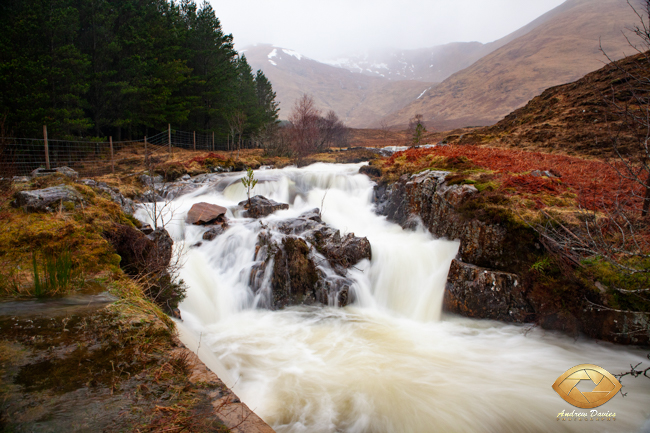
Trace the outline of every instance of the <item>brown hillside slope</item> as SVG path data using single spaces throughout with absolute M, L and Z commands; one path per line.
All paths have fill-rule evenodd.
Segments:
M 312 94 L 317 108 L 324 112 L 332 110 L 350 127 L 366 127 L 392 112 L 402 108 L 435 84 L 416 81 L 404 81 L 394 82 L 384 78 L 367 76 L 332 66 L 310 59 L 290 50 L 268 45 L 259 45 L 245 49 L 245 54 L 250 65 L 255 69 L 261 69 L 271 82 L 277 95 L 276 99 L 280 104 L 280 118 L 287 119 L 295 102 L 303 93 Z
M 329 63 L 364 75 L 385 77 L 394 80 L 411 80 L 440 83 L 453 74 L 470 66 L 478 60 L 533 30 L 537 27 L 553 19 L 571 8 L 570 4 L 564 3 L 526 25 L 498 40 L 484 44 L 477 42 L 454 42 L 443 45 L 409 50 L 391 48 L 374 50 L 364 54 L 340 59 Z
M 543 23 L 527 33 L 481 59 L 468 68 L 453 75 L 419 99 L 385 119 L 392 125 L 404 125 L 416 113 L 423 114 L 427 123 L 437 128 L 446 129 L 462 126 L 492 125 L 513 110 L 521 106 L 548 87 L 573 81 L 587 73 L 603 66 L 605 59 L 599 49 L 599 40 L 610 57 L 617 59 L 633 52 L 620 30 L 636 22 L 637 17 L 624 0 L 570 0 L 547 14 Z
M 613 155 L 612 139 L 616 136 L 621 144 L 629 146 L 639 142 L 630 128 L 622 128 L 622 121 L 608 101 L 614 101 L 621 106 L 634 103 L 628 82 L 631 73 L 635 76 L 648 77 L 650 73 L 646 58 L 642 53 L 618 61 L 587 75 L 576 82 L 551 88 L 534 98 L 525 106 L 511 113 L 495 125 L 484 130 L 486 139 L 496 138 L 495 143 L 515 147 L 542 148 L 546 150 L 558 150 L 566 153 L 607 157 Z M 635 83 L 635 93 L 639 89 Z

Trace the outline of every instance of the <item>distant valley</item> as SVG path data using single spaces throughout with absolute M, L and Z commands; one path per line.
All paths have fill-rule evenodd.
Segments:
M 280 116 L 283 120 L 288 117 L 295 100 L 305 93 L 312 94 L 318 108 L 324 112 L 332 110 L 350 127 L 365 127 L 378 123 L 379 119 L 404 107 L 434 86 L 436 83 L 409 80 L 401 81 L 392 81 L 382 77 L 374 77 L 352 72 L 346 69 L 325 64 L 306 57 L 292 50 L 268 45 L 259 45 L 247 48 L 243 53 L 253 69 L 261 69 L 271 82 L 280 104 Z
M 633 53 L 620 31 L 636 22 L 637 18 L 626 2 L 618 0 L 569 0 L 513 33 L 492 43 L 461 42 L 414 50 L 385 50 L 344 57 L 324 63 L 306 57 L 287 48 L 262 45 L 247 48 L 244 53 L 253 68 L 262 70 L 272 83 L 280 105 L 280 117 L 286 120 L 295 100 L 303 93 L 311 94 L 322 111 L 334 110 L 349 126 L 358 128 L 388 126 L 403 128 L 414 114 L 423 114 L 428 126 L 438 129 L 450 129 L 458 127 L 492 125 L 549 87 L 574 81 L 603 66 L 606 60 L 599 48 L 599 41 L 614 60 Z

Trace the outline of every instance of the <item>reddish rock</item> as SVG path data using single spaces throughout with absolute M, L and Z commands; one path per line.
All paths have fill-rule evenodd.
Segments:
M 193 205 L 187 215 L 186 222 L 190 224 L 201 225 L 224 224 L 227 220 L 225 214 L 228 210 L 226 208 L 218 205 L 202 202 Z

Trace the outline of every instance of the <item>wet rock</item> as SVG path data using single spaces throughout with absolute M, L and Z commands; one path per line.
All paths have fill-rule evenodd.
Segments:
M 464 202 L 469 196 L 477 193 L 468 185 L 447 186 L 445 181 L 449 172 L 441 171 L 426 171 L 415 175 L 405 175 L 387 189 L 377 199 L 376 209 L 381 214 L 405 228 L 415 228 L 422 223 L 435 237 L 460 240 L 459 259 L 465 262 L 492 269 L 504 270 L 510 268 L 520 257 L 511 250 L 508 238 L 508 230 L 503 225 L 486 223 L 476 219 L 467 218 L 460 214 L 454 203 Z
M 476 187 L 472 185 L 456 185 L 448 186 L 444 184 L 440 188 L 440 193 L 448 203 L 454 207 L 458 207 L 466 200 L 473 195 L 479 193 Z
M 205 232 L 204 233 L 202 237 L 203 240 L 211 241 L 224 232 L 224 228 L 220 225 L 211 228 Z
M 34 170 L 30 174 L 32 178 L 41 177 L 57 174 L 59 174 L 75 179 L 78 177 L 78 173 L 74 170 L 68 167 L 59 167 L 52 169 L 38 168 Z
M 191 182 L 178 182 L 171 184 L 162 186 L 159 191 L 160 196 L 168 200 L 172 200 L 183 195 L 189 194 L 202 187 L 203 185 Z
M 95 189 L 105 193 L 109 195 L 112 201 L 118 204 L 121 208 L 124 213 L 131 215 L 135 212 L 135 203 L 130 199 L 121 194 L 116 188 L 111 187 L 104 182 L 98 182 L 94 180 L 90 179 L 82 179 L 80 182 Z
M 15 194 L 16 202 L 17 206 L 21 207 L 29 212 L 49 212 L 57 210 L 62 206 L 75 206 L 82 202 L 82 197 L 76 190 L 69 186 L 63 184 L 56 186 L 38 190 L 28 191 L 20 191 Z
M 160 184 L 164 181 L 163 176 L 159 175 L 151 176 L 144 174 L 139 177 L 140 182 L 144 185 L 147 186 L 152 186 L 156 184 Z
M 243 214 L 244 217 L 255 218 L 259 218 L 270 215 L 272 213 L 278 210 L 288 209 L 290 205 L 283 203 L 279 203 L 259 195 L 256 195 L 250 199 L 250 203 L 247 199 L 237 204 L 242 207 L 245 211 Z
M 278 248 L 274 256 L 274 264 L 272 282 L 272 300 L 275 308 L 281 308 L 291 305 L 309 305 L 318 301 L 327 303 L 327 299 L 322 299 L 320 280 L 318 271 L 312 259 L 309 255 L 310 250 L 305 240 L 292 236 L 287 236 L 282 241 L 282 248 Z
M 381 177 L 382 173 L 380 168 L 374 166 L 366 165 L 360 168 L 359 171 L 360 174 L 364 174 L 372 178 L 376 178 Z
M 201 225 L 223 224 L 227 222 L 225 215 L 228 210 L 223 206 L 202 202 L 193 205 L 187 215 L 186 222 L 190 224 Z
M 344 306 L 354 301 L 353 281 L 347 277 L 347 269 L 364 259 L 370 259 L 371 253 L 370 245 L 367 239 L 356 237 L 352 234 L 341 237 L 340 232 L 321 221 L 318 209 L 314 209 L 294 218 L 270 223 L 259 233 L 255 256 L 256 264 L 251 268 L 250 283 L 255 293 L 263 292 L 260 306 L 272 309 L 282 308 L 293 305 L 309 305 L 316 304 Z
M 352 232 L 342 237 L 339 231 L 322 222 L 317 208 L 301 214 L 298 218 L 284 220 L 274 225 L 281 233 L 299 235 L 309 241 L 328 261 L 340 274 L 344 273 L 343 269 L 347 269 L 364 259 L 371 260 L 371 247 L 367 238 L 356 237 Z
M 532 321 L 535 316 L 519 278 L 516 274 L 494 271 L 468 264 L 457 260 L 453 260 L 449 271 L 443 303 L 443 308 L 447 311 L 469 317 L 521 323 Z

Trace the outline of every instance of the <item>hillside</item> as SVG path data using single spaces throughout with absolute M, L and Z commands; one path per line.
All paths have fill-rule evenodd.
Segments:
M 393 80 L 415 80 L 429 82 L 441 82 L 453 74 L 468 67 L 481 58 L 487 55 L 531 31 L 562 13 L 567 6 L 563 5 L 545 14 L 523 27 L 498 40 L 485 44 L 478 42 L 455 42 L 447 44 L 424 48 L 408 50 L 397 49 L 375 50 L 361 54 L 346 57 L 342 57 L 326 63 L 369 76 L 384 77 Z
M 449 129 L 462 126 L 491 125 L 549 87 L 573 81 L 602 66 L 605 59 L 599 48 L 599 41 L 611 58 L 618 59 L 632 51 L 620 31 L 638 19 L 626 2 L 618 0 L 570 0 L 541 17 L 527 27 L 532 29 L 479 60 L 469 67 L 453 75 L 419 99 L 401 110 L 384 118 L 388 123 L 394 125 L 404 125 L 416 113 L 423 114 L 428 124 L 441 129 Z
M 294 51 L 268 45 L 259 45 L 245 49 L 244 53 L 253 69 L 261 69 L 271 82 L 280 104 L 280 119 L 287 119 L 295 100 L 305 93 L 313 95 L 317 107 L 323 111 L 334 110 L 350 127 L 366 127 L 392 112 L 399 110 L 417 98 L 426 90 L 432 87 L 433 83 L 413 81 L 402 81 L 396 82 L 380 77 L 373 77 L 351 72 L 345 69 L 332 66 L 310 59 Z
M 495 125 L 466 135 L 462 142 L 488 142 L 492 145 L 501 145 L 529 149 L 541 149 L 553 152 L 604 157 L 612 156 L 612 137 L 615 135 L 623 146 L 633 143 L 635 139 L 631 130 L 620 128 L 622 121 L 605 100 L 614 100 L 622 106 L 634 103 L 627 81 L 629 77 L 624 70 L 638 76 L 648 76 L 647 60 L 641 55 L 635 55 L 618 61 L 589 74 L 573 83 L 553 87 L 546 90 L 523 107 L 511 113 Z

